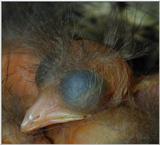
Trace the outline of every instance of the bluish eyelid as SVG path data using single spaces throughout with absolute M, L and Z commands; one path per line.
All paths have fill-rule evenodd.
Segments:
M 94 72 L 89 71 L 85 70 L 81 70 L 83 71 L 74 71 L 70 72 L 67 74 L 66 75 L 62 81 L 61 85 L 60 86 L 61 89 L 59 90 L 62 92 L 62 96 L 65 102 L 72 107 L 77 109 L 80 110 L 86 110 L 84 109 L 90 110 L 94 109 L 101 100 L 103 85 L 104 82 L 102 78 Z

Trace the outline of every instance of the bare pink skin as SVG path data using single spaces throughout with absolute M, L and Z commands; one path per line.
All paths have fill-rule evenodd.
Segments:
M 4 96 L 8 98 L 5 105 L 10 106 L 9 110 L 13 108 L 12 100 L 18 99 L 20 100 L 20 104 L 22 111 L 21 116 L 25 116 L 25 117 L 21 127 L 21 131 L 26 132 L 30 132 L 32 131 L 47 126 L 47 134 L 44 136 L 49 136 L 53 142 L 57 143 L 61 143 L 62 140 L 58 140 L 58 138 L 62 138 L 62 136 L 66 136 L 63 143 L 90 143 L 91 139 L 93 138 L 100 143 L 113 143 L 113 141 L 121 141 L 135 143 L 139 138 L 134 137 L 137 131 L 138 124 L 140 120 L 144 121 L 142 117 L 138 117 L 139 119 L 134 118 L 134 116 L 130 116 L 138 122 L 131 131 L 132 138 L 128 140 L 129 136 L 125 136 L 126 132 L 122 132 L 125 137 L 119 136 L 121 134 L 110 129 L 111 137 L 113 132 L 113 140 L 109 137 L 107 141 L 103 136 L 98 136 L 101 131 L 97 132 L 97 128 L 98 130 L 104 129 L 105 134 L 109 129 L 105 130 L 99 123 L 92 121 L 92 117 L 89 116 L 90 119 L 85 120 L 86 114 L 80 113 L 69 109 L 59 98 L 59 94 L 54 90 L 52 85 L 45 89 L 38 89 L 34 81 L 35 74 L 36 69 L 33 71 L 24 68 L 23 66 L 39 64 L 39 59 L 29 53 L 11 53 L 10 55 L 6 54 L 3 55 L 3 78 L 9 77 L 5 79 L 4 88 Z M 157 80 L 157 76 L 150 79 L 146 78 L 137 85 L 133 91 L 132 80 L 132 74 L 130 70 L 126 64 L 122 59 L 118 57 L 114 62 L 115 68 L 112 63 L 105 69 L 99 58 L 97 58 L 93 64 L 93 61 L 89 62 L 86 66 L 92 68 L 96 68 L 98 72 L 106 78 L 111 84 L 109 93 L 107 94 L 110 98 L 114 93 L 114 98 L 109 105 L 111 107 L 115 107 L 116 112 L 120 111 L 116 106 L 122 99 L 127 100 L 127 95 L 130 95 L 130 91 L 135 93 L 135 98 L 136 102 L 140 108 L 144 111 L 157 108 L 158 103 L 157 98 L 158 85 L 154 78 Z M 14 144 L 15 140 L 9 136 L 5 136 L 5 138 L 3 138 L 3 142 L 10 142 Z M 58 125 L 61 129 L 66 131 L 56 134 L 57 130 L 55 128 L 58 126 L 52 124 L 56 124 L 58 123 L 63 123 L 65 124 Z M 111 111 L 106 113 L 111 117 L 110 122 L 114 121 L 111 119 L 119 118 Z M 13 128 L 18 132 L 18 136 L 24 135 L 24 138 L 28 138 L 24 134 L 20 132 L 20 125 L 17 130 L 13 124 Z M 100 119 L 96 117 L 97 120 L 101 122 L 102 121 L 108 120 L 108 118 L 104 118 L 102 112 L 102 116 L 98 114 L 98 116 Z M 15 98 L 7 92 L 12 84 L 13 86 L 11 91 L 16 96 Z M 147 130 L 146 133 L 151 130 L 150 128 L 146 128 L 145 122 L 140 131 L 143 135 L 143 127 Z M 90 137 L 82 140 L 82 138 L 93 131 Z M 129 115 L 127 108 L 120 109 L 120 110 L 126 112 L 126 115 Z M 88 48 L 95 46 L 94 44 L 87 42 Z M 48 143 L 48 139 L 41 141 L 36 142 Z M 21 144 L 22 140 L 21 139 L 17 139 L 16 142 Z M 123 80 L 121 85 L 117 82 L 121 79 Z M 75 43 L 72 45 L 78 47 L 79 43 Z M 8 77 L 8 74 L 12 74 L 13 72 L 15 75 Z M 129 123 L 133 123 L 133 121 L 128 118 Z M 125 118 L 125 114 L 122 113 L 122 118 Z M 130 110 L 133 114 L 137 111 Z M 147 81 L 150 85 L 145 85 Z M 124 76 L 123 68 L 126 74 Z M 127 123 L 127 119 L 123 122 Z M 72 121 L 74 123 L 66 123 Z M 76 130 L 77 127 L 80 126 L 80 128 Z M 33 81 L 32 83 L 26 80 Z M 73 131 L 72 127 L 76 129 Z M 146 115 L 139 113 L 143 116 Z M 105 98 L 104 101 L 108 101 Z M 25 114 L 26 110 L 27 111 L 26 116 Z M 67 125 L 68 129 L 65 129 Z M 114 68 L 118 69 L 116 70 L 116 72 Z M 119 100 L 116 102 L 117 98 Z M 114 106 L 115 102 L 117 104 Z M 118 125 L 117 122 L 114 123 Z M 121 128 L 121 125 L 118 127 Z M 82 121 L 75 121 L 80 120 Z M 102 51 L 103 54 L 103 48 Z

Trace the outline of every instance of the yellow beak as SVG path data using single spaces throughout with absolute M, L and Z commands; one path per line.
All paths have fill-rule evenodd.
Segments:
M 50 96 L 45 94 L 45 97 L 43 94 L 35 103 L 27 112 L 21 125 L 21 131 L 24 132 L 29 132 L 33 130 L 47 126 L 52 124 L 68 122 L 69 121 L 80 120 L 86 117 L 86 114 L 81 113 L 77 112 L 74 111 L 65 106 L 58 98 L 60 97 L 56 96 Z

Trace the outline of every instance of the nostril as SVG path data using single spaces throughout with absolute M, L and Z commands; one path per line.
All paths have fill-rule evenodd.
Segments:
M 37 121 L 38 118 L 39 120 L 40 116 L 41 115 L 38 115 L 33 117 L 33 121 Z

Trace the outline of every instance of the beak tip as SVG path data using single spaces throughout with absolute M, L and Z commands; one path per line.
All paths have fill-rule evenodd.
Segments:
M 26 132 L 28 123 L 26 120 L 23 120 L 21 124 L 21 128 L 20 126 L 21 132 Z
M 22 132 L 26 132 L 30 129 L 29 128 L 33 121 L 32 117 L 33 118 L 30 114 L 29 116 L 26 114 L 21 124 L 21 130 Z

